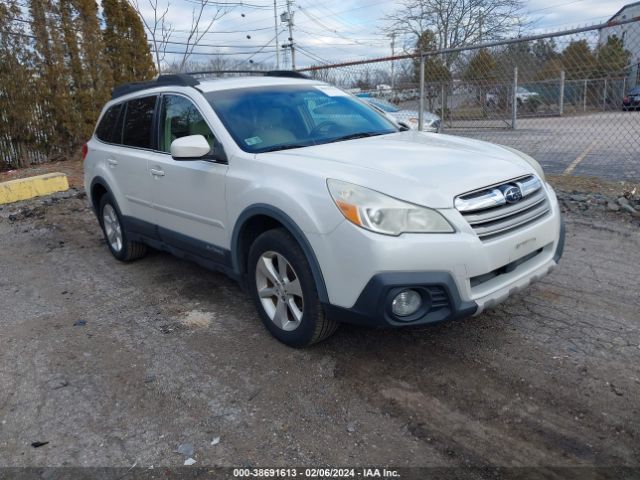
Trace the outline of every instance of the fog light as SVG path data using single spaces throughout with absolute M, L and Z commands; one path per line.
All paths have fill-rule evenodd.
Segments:
M 392 302 L 392 311 L 394 315 L 401 317 L 412 315 L 419 309 L 422 303 L 421 295 L 415 290 L 408 289 L 402 291 L 397 295 L 394 298 Z

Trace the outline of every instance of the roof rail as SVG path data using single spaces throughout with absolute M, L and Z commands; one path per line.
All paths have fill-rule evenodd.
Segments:
M 306 79 L 311 78 L 300 72 L 289 70 L 274 70 L 270 71 L 252 70 L 206 70 L 204 71 L 200 71 L 186 72 L 186 75 L 195 75 L 218 74 L 248 74 L 278 77 L 282 77 Z
M 311 78 L 302 73 L 296 71 L 290 70 L 274 70 L 265 72 L 265 76 L 280 77 L 295 78 L 306 79 Z
M 123 84 L 115 87 L 112 91 L 112 99 L 118 98 L 127 94 L 143 90 L 161 86 L 195 86 L 200 83 L 198 80 L 187 74 L 168 74 L 158 76 L 155 80 L 140 82 L 135 82 Z
M 302 79 L 310 79 L 308 76 L 296 71 L 286 70 L 261 71 L 243 70 L 231 70 L 229 71 L 213 70 L 211 71 L 202 71 L 190 72 L 179 74 L 169 74 L 161 75 L 154 80 L 149 81 L 128 83 L 117 86 L 112 90 L 112 99 L 114 99 L 128 94 L 143 90 L 161 86 L 190 86 L 194 87 L 200 83 L 193 75 L 225 73 L 248 73 L 273 77 L 297 78 Z

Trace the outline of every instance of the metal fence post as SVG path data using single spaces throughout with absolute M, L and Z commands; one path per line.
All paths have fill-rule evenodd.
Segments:
M 565 87 L 565 72 L 566 71 L 562 70 L 560 76 L 560 87 L 559 108 L 559 115 L 563 117 L 564 109 Z
M 445 85 L 443 82 L 441 85 L 441 107 L 440 111 L 441 121 L 441 126 L 443 126 L 445 121 Z
M 583 112 L 586 112 L 587 98 L 588 81 L 586 78 L 584 81 L 583 104 Z
M 604 79 L 603 99 L 603 111 L 607 110 L 606 109 L 607 90 L 607 78 Z
M 425 77 L 425 56 L 421 54 L 420 59 L 419 85 L 420 92 L 419 99 L 419 104 L 418 127 L 419 131 L 423 131 L 424 121 L 424 111 Z
M 513 80 L 512 113 L 512 120 L 511 129 L 516 130 L 517 114 L 517 99 L 518 77 L 518 68 L 516 65 L 514 68 Z

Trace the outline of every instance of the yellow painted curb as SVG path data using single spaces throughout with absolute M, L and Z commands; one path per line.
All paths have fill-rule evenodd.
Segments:
M 0 183 L 0 204 L 5 204 L 28 199 L 39 196 L 48 195 L 55 192 L 67 191 L 69 187 L 66 174 L 55 172 L 36 176 L 8 181 Z

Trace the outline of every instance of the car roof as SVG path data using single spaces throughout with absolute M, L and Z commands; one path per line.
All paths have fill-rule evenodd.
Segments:
M 201 80 L 197 88 L 204 93 L 223 90 L 227 90 L 241 88 L 245 88 L 269 86 L 292 85 L 316 85 L 325 83 L 311 79 L 306 79 L 279 77 L 258 76 L 248 76 L 244 77 L 238 77 L 206 80 Z

